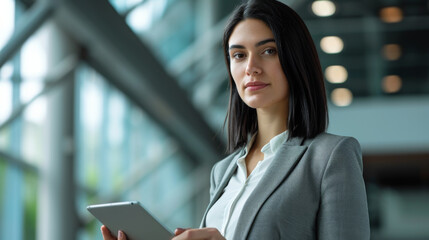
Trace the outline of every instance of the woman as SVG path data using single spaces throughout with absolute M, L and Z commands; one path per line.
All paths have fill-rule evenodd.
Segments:
M 253 239 L 337 239 L 358 240 L 369 239 L 369 221 L 364 182 L 362 176 L 362 163 L 359 143 L 354 138 L 337 136 L 325 133 L 327 125 L 327 108 L 323 76 L 316 50 L 309 32 L 300 17 L 290 8 L 282 3 L 272 0 L 263 0 L 243 4 L 234 11 L 225 31 L 223 43 L 230 79 L 230 100 L 227 118 L 230 155 L 213 167 L 211 175 L 210 202 L 199 229 L 176 229 L 174 240 L 195 239 L 226 239 L 230 240 Z M 104 228 L 104 232 L 106 237 L 108 230 Z

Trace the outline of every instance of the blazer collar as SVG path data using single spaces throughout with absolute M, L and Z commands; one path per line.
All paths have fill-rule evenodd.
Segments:
M 234 239 L 245 239 L 256 216 L 258 211 L 266 200 L 277 187 L 280 183 L 284 181 L 296 165 L 308 146 L 302 146 L 303 142 L 304 142 L 302 138 L 295 137 L 283 143 L 282 146 L 275 155 L 273 161 L 268 168 L 266 172 L 250 196 L 243 209 L 247 209 L 242 212 L 239 218 L 239 223 L 235 231 Z M 235 159 L 242 151 L 238 151 L 237 153 L 231 156 L 231 160 L 220 183 L 217 187 L 215 194 L 211 200 L 205 213 L 200 227 L 205 227 L 205 221 L 208 210 L 210 209 L 222 194 L 224 189 L 235 172 L 237 168 L 237 165 Z
M 217 186 L 216 187 L 214 196 L 212 197 L 207 208 L 205 212 L 201 223 L 200 228 L 206 227 L 206 223 L 205 222 L 207 214 L 210 209 L 219 198 L 222 194 L 224 189 L 228 183 L 230 179 L 237 169 L 236 158 L 241 155 L 243 150 L 234 153 L 228 157 L 229 159 L 229 164 L 221 180 L 219 185 Z
M 273 161 L 260 181 L 249 197 L 244 206 L 239 218 L 237 227 L 234 234 L 234 239 L 246 239 L 255 218 L 260 209 L 269 197 L 277 188 L 282 182 L 284 182 L 293 170 L 301 158 L 308 146 L 303 146 L 296 144 L 302 142 L 301 139 L 290 139 L 294 142 L 285 142 L 279 151 L 275 155 Z
M 242 150 L 235 153 L 234 153 L 229 156 L 229 162 L 228 160 L 226 161 L 230 163 L 229 164 L 224 173 L 219 185 L 217 187 L 216 185 L 215 193 L 211 199 L 207 208 L 204 214 L 202 221 L 200 225 L 200 228 L 206 227 L 206 223 L 205 222 L 207 214 L 210 209 L 219 198 L 222 194 L 224 189 L 228 183 L 230 179 L 237 169 L 236 158 L 241 155 L 244 150 Z

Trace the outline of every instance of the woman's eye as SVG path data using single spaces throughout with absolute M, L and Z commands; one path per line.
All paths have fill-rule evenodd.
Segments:
M 242 53 L 234 53 L 233 56 L 233 58 L 237 59 L 241 59 L 245 57 L 246 56 Z
M 271 48 L 269 49 L 264 50 L 264 54 L 271 55 L 273 55 L 277 53 L 276 49 Z

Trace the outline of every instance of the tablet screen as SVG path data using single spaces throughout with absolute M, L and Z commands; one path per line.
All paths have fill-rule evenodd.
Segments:
M 122 202 L 93 205 L 88 206 L 87 210 L 99 220 L 104 225 L 109 228 L 109 229 L 116 238 L 118 230 L 122 230 L 127 236 L 128 240 L 149 240 L 153 239 L 162 240 L 168 240 L 172 238 L 173 234 L 158 221 L 136 201 L 131 201 L 127 202 Z

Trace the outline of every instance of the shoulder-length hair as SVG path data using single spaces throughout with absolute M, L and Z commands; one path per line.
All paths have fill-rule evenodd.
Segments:
M 245 145 L 249 135 L 253 135 L 257 131 L 258 125 L 257 121 L 256 110 L 247 106 L 240 98 L 230 70 L 229 41 L 231 35 L 236 25 L 242 21 L 249 18 L 261 20 L 266 23 L 273 33 L 278 50 L 279 60 L 289 85 L 289 110 L 287 126 L 290 138 L 296 137 L 311 138 L 326 130 L 328 123 L 328 114 L 326 96 L 323 75 L 317 52 L 310 34 L 304 22 L 294 10 L 282 3 L 274 0 L 265 0 L 263 1 L 250 1 L 239 6 L 235 9 L 226 26 L 223 39 L 223 46 L 225 58 L 229 73 L 230 93 L 229 107 L 225 121 L 228 126 L 228 143 L 227 152 L 232 152 Z

